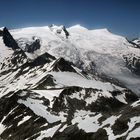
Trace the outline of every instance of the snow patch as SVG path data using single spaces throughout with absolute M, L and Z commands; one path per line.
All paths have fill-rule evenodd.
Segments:
M 25 100 L 20 100 L 22 99 L 18 100 L 18 103 L 23 104 L 27 107 L 29 107 L 33 112 L 39 116 L 40 116 L 46 119 L 49 123 L 53 123 L 57 121 L 61 121 L 59 120 L 64 121 L 65 121 L 64 118 L 64 117 L 61 113 L 60 116 L 55 116 L 57 115 L 51 114 L 48 110 L 47 112 L 47 107 L 42 104 L 43 102 L 44 101 L 28 98 Z
M 44 138 L 49 137 L 53 137 L 53 136 L 60 126 L 62 124 L 55 126 L 46 130 L 40 132 L 42 133 L 40 135 L 37 139 L 38 140 L 42 140 Z
M 31 116 L 25 116 L 20 122 L 19 121 L 17 126 L 21 125 L 22 124 L 31 118 Z
M 0 135 L 3 133 L 6 128 L 1 122 L 0 125 Z
M 59 97 L 60 93 L 64 90 L 62 89 L 58 90 L 31 90 L 34 92 L 39 94 L 41 98 L 42 97 L 46 97 L 44 98 L 49 99 L 50 103 L 50 107 L 52 108 L 53 102 L 54 97 Z

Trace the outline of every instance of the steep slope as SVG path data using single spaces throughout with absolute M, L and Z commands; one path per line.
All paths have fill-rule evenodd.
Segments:
M 0 73 L 4 72 L 6 73 L 13 69 L 17 69 L 23 64 L 27 62 L 27 57 L 25 53 L 18 47 L 18 45 L 9 32 L 5 27 L 2 32 L 3 32 L 3 34 L 0 38 Z
M 140 38 L 136 38 L 138 39 L 134 39 L 133 42 L 138 45 L 140 46 Z

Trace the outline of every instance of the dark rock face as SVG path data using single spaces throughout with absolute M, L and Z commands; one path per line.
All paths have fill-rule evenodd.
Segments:
M 84 100 L 76 100 L 76 98 L 71 98 L 71 95 L 77 92 L 77 94 L 83 90 L 82 88 L 78 87 L 70 87 L 65 89 L 61 92 L 59 97 L 55 98 L 54 100 L 53 109 L 49 108 L 49 103 L 49 102 L 46 98 L 42 97 L 40 97 L 35 93 L 31 91 L 27 90 L 19 90 L 18 92 L 12 93 L 12 92 L 0 99 L 0 121 L 2 121 L 2 124 L 6 126 L 7 127 L 4 131 L 0 136 L 0 138 L 4 139 L 5 140 L 17 140 L 21 139 L 22 140 L 27 139 L 31 140 L 35 139 L 41 135 L 41 131 L 45 131 L 54 127 L 58 125 L 62 128 L 65 124 L 66 125 L 68 126 L 62 131 L 57 130 L 52 137 L 47 137 L 47 136 L 43 139 L 50 140 L 78 140 L 76 139 L 85 140 L 97 140 L 95 139 L 104 140 L 108 140 L 108 135 L 105 128 L 99 128 L 96 132 L 92 132 L 88 133 L 81 129 L 79 129 L 77 124 L 72 124 L 71 122 L 74 117 L 74 113 L 79 110 L 83 110 L 87 111 L 91 109 L 90 108 L 86 108 L 86 103 L 85 105 Z M 128 123 L 130 118 L 140 113 L 140 109 L 139 106 L 134 108 L 128 105 L 124 106 L 125 105 L 122 105 L 118 107 L 122 109 L 117 111 L 114 107 L 114 111 L 112 110 L 108 111 L 107 109 L 105 112 L 102 110 L 95 111 L 97 114 L 102 112 L 102 115 L 103 119 L 100 118 L 100 122 L 99 120 L 100 125 L 101 125 L 103 121 L 110 117 L 112 115 L 121 114 L 121 117 L 116 120 L 112 127 L 110 126 L 113 131 L 114 134 L 119 135 L 120 135 L 128 130 Z M 29 107 L 19 103 L 18 100 L 27 101 L 27 99 L 32 99 L 32 105 L 34 105 L 34 101 L 42 101 L 39 103 L 41 103 L 48 108 L 47 110 L 54 113 L 54 114 L 58 114 L 59 112 L 66 111 L 67 113 L 67 119 L 64 125 L 61 121 L 53 122 L 55 123 L 50 123 L 45 119 L 42 117 L 35 114 Z M 20 124 L 19 123 L 24 119 L 22 118 L 29 116 L 29 119 L 24 122 Z M 91 90 L 93 91 L 92 89 L 86 89 L 86 94 L 90 94 Z M 97 104 L 100 106 L 102 103 L 102 99 L 100 101 L 100 99 L 96 102 L 101 102 L 101 104 Z M 110 109 L 113 104 L 115 104 L 113 101 L 111 105 L 110 103 Z M 124 136 L 123 140 L 125 140 L 127 136 Z M 105 106 L 104 102 L 102 106 Z M 94 92 L 96 92 L 96 90 L 95 89 Z M 86 95 L 86 97 L 90 97 Z M 109 98 L 108 101 L 109 103 Z M 112 124 L 107 124 L 110 125 Z
M 0 37 L 3 36 L 3 32 L 4 31 L 0 30 Z
M 6 27 L 3 29 L 3 40 L 6 46 L 12 48 L 13 50 L 18 49 L 20 49 L 17 43 L 12 36 Z
M 84 100 L 79 100 L 75 98 L 70 98 L 69 96 L 73 94 L 75 92 L 79 92 L 83 89 L 79 87 L 68 87 L 70 88 L 66 88 L 61 92 L 60 96 L 55 98 L 54 101 L 53 108 L 51 109 L 55 111 L 59 111 L 66 110 L 68 106 L 69 110 L 69 114 L 68 121 L 72 121 L 71 120 L 76 109 L 85 109 L 85 106 L 86 104 Z
M 67 39 L 69 35 L 70 35 L 65 26 L 63 26 L 63 30 L 65 33 Z
M 56 133 L 53 138 L 52 140 L 98 140 L 96 139 L 101 140 L 108 140 L 108 139 L 107 135 L 106 130 L 102 129 L 100 129 L 95 133 L 86 133 L 82 130 L 79 130 L 77 126 L 75 125 L 71 126 L 70 126 L 67 128 L 61 133 Z
M 40 49 L 41 45 L 40 43 L 40 39 L 34 36 L 32 38 L 33 41 L 26 41 L 28 42 L 24 41 L 24 38 L 21 38 L 17 40 L 17 41 L 19 45 L 20 46 L 21 46 L 21 49 L 25 52 L 32 53 L 37 50 Z M 22 45 L 22 44 L 24 44 L 24 48 Z
M 74 68 L 72 66 L 73 64 L 72 63 L 67 61 L 63 58 L 61 58 L 57 60 L 53 65 L 54 66 L 52 66 L 54 71 L 61 71 L 64 72 L 62 71 L 76 72 Z
M 140 75 L 140 58 L 135 56 L 133 56 L 133 54 L 129 56 L 124 56 L 124 59 L 126 63 L 126 66 L 134 73 L 138 75 Z
M 53 86 L 51 87 L 55 86 L 54 80 L 52 75 L 48 74 L 47 76 L 43 77 L 44 78 L 40 80 L 37 84 L 38 86 L 34 88 L 39 90 L 40 88 L 40 90 L 47 89 L 46 87 L 49 86 Z
M 50 63 L 51 61 L 57 59 L 55 57 L 47 53 L 45 53 L 41 55 L 29 63 L 30 66 L 38 66 L 43 65 L 47 63 Z
M 36 100 L 42 100 L 44 105 L 48 106 L 49 102 L 49 101 L 42 97 L 43 98 L 36 97 L 36 94 L 31 92 L 32 91 L 20 90 L 16 92 L 12 92 L 5 96 L 0 99 L 0 105 L 1 103 L 0 110 L 0 123 L 1 121 L 4 126 L 7 126 L 6 131 L 5 129 L 1 135 L 0 133 L 0 139 L 7 140 L 24 140 L 28 138 L 31 140 L 36 139 L 41 133 L 41 131 L 45 131 L 50 128 L 60 124 L 60 121 L 54 122 L 55 123 L 50 123 L 48 124 L 47 120 L 44 118 L 35 114 L 31 109 L 22 104 L 18 103 L 18 100 L 27 100 L 31 96 Z M 24 120 L 25 117 L 29 117 L 28 118 L 26 121 L 22 121 Z M 49 138 L 45 138 L 47 139 L 49 140 Z M 22 122 L 24 123 L 19 123 Z M 25 93 L 27 94 L 24 94 Z M 47 124 L 49 125 L 46 125 Z
M 23 91 L 19 91 L 15 93 L 11 93 L 1 99 L 0 100 L 0 104 L 3 106 L 0 106 L 0 120 L 2 120 L 4 125 L 8 127 L 7 128 L 2 134 L 0 137 L 7 140 L 13 139 L 17 140 L 19 139 L 23 140 L 27 138 L 30 138 L 30 140 L 35 139 L 40 135 L 40 131 L 42 131 L 52 127 L 57 124 L 59 124 L 59 122 L 58 122 L 54 124 L 49 124 L 49 128 L 48 126 L 44 126 L 47 122 L 45 119 L 34 114 L 30 109 L 23 105 L 16 102 L 20 99 L 26 100 L 32 94 L 30 91 L 24 91 L 24 93 L 26 92 L 26 95 L 19 94 Z M 108 138 L 106 130 L 102 128 L 98 129 L 98 131 L 93 133 L 87 133 L 83 130 L 79 129 L 76 124 L 74 125 L 70 125 L 62 132 L 57 131 L 52 138 L 45 138 L 43 139 L 50 140 L 78 140 L 76 139 L 85 140 L 97 140 L 95 139 L 103 140 L 107 140 Z M 115 133 L 116 134 L 120 134 L 124 132 L 128 129 L 127 125 L 128 119 L 127 121 L 123 121 L 121 116 L 120 120 L 116 121 L 112 128 Z M 73 88 L 64 90 L 62 94 L 66 94 L 69 95 L 76 91 L 80 91 L 80 88 L 76 87 Z M 30 118 L 26 121 L 20 125 L 17 124 L 26 116 L 30 116 Z M 3 120 L 3 115 L 7 117 Z M 71 105 L 75 105 L 74 101 Z M 34 99 L 36 97 L 32 95 Z M 123 114 L 126 114 L 125 110 Z M 43 97 L 42 100 L 44 101 Z M 11 112 L 12 110 L 12 113 L 8 113 Z M 11 95 L 11 96 L 8 95 L 12 94 Z M 21 95 L 23 95 L 22 96 L 18 96 Z M 130 109 L 127 110 L 130 111 Z
M 110 112 L 119 111 L 117 110 L 125 104 L 121 102 L 116 99 L 115 97 L 120 94 L 120 95 L 123 93 L 119 92 L 119 94 L 117 94 L 113 93 L 118 91 L 116 91 L 112 92 L 113 97 L 111 98 L 106 98 L 103 96 L 99 96 L 97 100 L 93 102 L 91 102 L 91 104 L 86 105 L 86 104 L 85 100 L 89 98 L 90 96 L 91 98 L 91 94 L 93 94 L 92 96 L 97 93 L 98 91 L 98 90 L 90 88 L 85 88 L 85 89 L 78 87 L 68 87 L 70 88 L 65 88 L 61 93 L 59 97 L 55 99 L 53 106 L 53 110 L 58 111 L 65 110 L 68 105 L 74 112 L 76 109 L 81 110 L 89 110 L 93 112 Z M 129 91 L 124 91 L 126 94 L 126 100 L 130 103 L 131 103 L 138 100 L 138 98 L 137 96 L 132 94 L 131 91 L 129 94 Z M 70 98 L 69 96 L 73 95 L 73 93 L 79 93 L 83 91 L 81 90 L 85 90 L 84 99 L 84 100 L 82 100 L 75 98 Z M 65 102 L 66 100 L 68 104 L 66 106 Z M 116 95 L 113 95 L 114 94 Z M 72 115 L 72 112 L 71 113 Z
M 27 58 L 27 57 L 24 52 L 20 49 L 16 49 L 16 51 L 15 49 L 11 57 L 6 58 L 6 61 L 3 61 L 1 64 L 1 65 L 0 69 L 3 70 L 7 68 L 13 70 L 11 71 L 16 70 L 18 69 L 16 68 L 18 68 L 22 65 L 28 61 Z
M 1 106 L 0 107 L 0 120 L 1 122 L 3 118 L 3 123 L 7 128 L 0 136 L 3 140 L 23 140 L 32 136 L 33 135 L 38 133 L 39 132 L 41 128 L 40 128 L 44 123 L 48 123 L 47 122 L 44 118 L 40 117 L 39 117 L 33 113 L 33 111 L 21 104 L 17 103 L 18 99 L 20 98 L 18 94 L 22 92 L 20 91 L 18 92 L 13 94 L 10 98 L 7 96 L 3 97 L 0 101 Z M 28 120 L 24 123 L 20 125 L 17 124 L 26 116 L 30 116 Z M 6 116 L 5 119 L 3 117 L 4 115 Z M 12 111 L 12 113 L 9 112 Z M 36 138 L 36 136 L 33 137 Z M 44 127 L 43 129 L 45 129 Z
M 134 48 L 140 48 L 140 42 L 139 40 L 136 44 L 134 41 L 139 39 L 133 39 L 131 42 L 130 40 L 126 38 L 126 39 L 129 43 L 133 45 Z
M 121 134 L 128 130 L 128 128 L 129 128 L 127 124 L 129 120 L 123 120 L 120 118 L 119 120 L 118 118 L 115 122 L 115 123 L 112 127 L 113 131 L 114 129 L 114 134 L 117 134 L 115 135 L 120 134 Z
M 34 41 L 31 45 L 27 45 L 26 49 L 24 50 L 27 52 L 31 53 L 37 50 L 38 48 L 39 50 L 41 45 L 40 44 L 40 40 L 38 39 Z
M 134 72 L 139 75 L 140 75 L 140 58 L 133 58 L 133 60 Z
M 140 50 L 140 38 L 136 38 L 131 41 L 130 42 L 135 48 L 139 48 Z
M 6 27 L 5 27 L 2 32 L 3 42 L 5 45 L 6 46 L 12 49 L 11 51 L 10 49 L 11 53 L 11 54 L 3 59 L 5 60 L 1 62 L 0 68 L 1 70 L 16 69 L 20 67 L 22 65 L 27 62 L 27 57 L 24 51 L 22 51 L 19 47 L 17 43 L 12 36 Z
M 14 50 L 13 57 L 11 59 L 11 63 L 16 66 L 16 65 L 21 64 L 22 65 L 26 59 L 27 62 L 27 57 L 24 52 L 20 49 L 15 51 Z

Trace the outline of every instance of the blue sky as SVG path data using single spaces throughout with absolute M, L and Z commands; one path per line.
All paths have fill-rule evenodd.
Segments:
M 127 37 L 130 38 L 140 37 L 140 0 L 0 0 L 0 26 L 6 26 L 9 28 L 17 28 L 31 26 L 42 26 L 52 24 L 52 23 L 60 25 L 61 24 L 65 25 L 68 27 L 75 24 L 80 24 L 90 29 L 103 28 L 108 28 L 111 32 L 119 34 Z

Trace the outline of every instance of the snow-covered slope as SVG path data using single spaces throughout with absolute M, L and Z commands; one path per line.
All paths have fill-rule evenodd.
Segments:
M 138 45 L 140 45 L 140 38 L 136 38 L 138 39 L 135 39 L 132 41 Z
M 45 52 L 47 52 L 53 55 L 58 58 L 63 57 L 67 60 L 71 61 L 72 62 L 78 66 L 93 73 L 97 73 L 100 75 L 105 75 L 109 77 L 109 78 L 113 78 L 119 81 L 134 92 L 138 94 L 139 94 L 140 89 L 138 85 L 140 84 L 140 78 L 134 73 L 127 66 L 126 68 L 126 63 L 124 57 L 125 56 L 132 55 L 132 60 L 134 55 L 135 56 L 140 56 L 140 49 L 136 48 L 133 47 L 124 37 L 113 34 L 106 29 L 89 30 L 79 25 L 77 25 L 67 29 L 67 30 L 70 34 L 67 39 L 63 32 L 62 34 L 58 32 L 57 34 L 56 29 L 60 30 L 61 26 L 60 27 L 54 26 L 55 30 L 50 29 L 54 27 L 32 27 L 20 29 L 12 30 L 10 31 L 13 36 L 17 40 L 25 42 L 31 41 L 31 43 L 34 36 L 40 39 L 41 47 L 37 50 L 31 55 L 30 56 L 32 59 Z
M 111 33 L 106 29 L 89 30 L 79 25 L 66 29 L 65 26 L 53 26 L 39 27 L 34 27 L 12 30 L 8 31 L 7 28 L 2 28 L 0 36 L 0 139 L 7 140 L 26 140 L 31 140 L 35 139 L 40 140 L 46 139 L 61 140 L 71 140 L 75 139 L 86 140 L 95 140 L 99 138 L 102 140 L 106 139 L 113 140 L 118 138 L 122 139 L 139 138 L 140 123 L 139 114 L 140 114 L 139 101 L 139 97 L 135 93 L 140 94 L 139 86 L 140 82 L 139 75 L 139 49 L 134 48 L 124 37 L 118 36 Z

